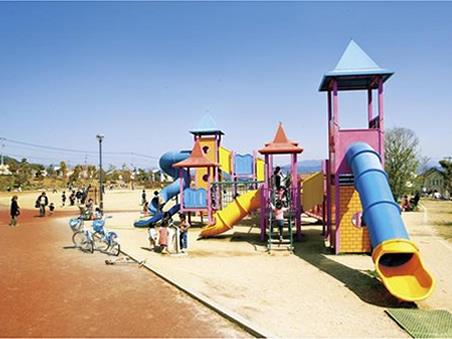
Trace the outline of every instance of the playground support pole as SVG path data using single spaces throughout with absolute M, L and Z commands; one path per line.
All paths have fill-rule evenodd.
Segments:
M 326 221 L 327 233 L 329 236 L 329 240 L 331 240 L 331 231 L 332 227 L 331 222 L 331 190 L 331 162 L 330 160 L 332 156 L 332 144 L 331 140 L 332 136 L 332 99 L 331 90 L 328 90 L 327 96 L 328 116 L 328 145 L 329 151 L 328 158 L 325 163 L 326 172 L 326 182 L 327 200 L 326 204 L 327 212 Z M 331 241 L 330 242 L 330 246 L 332 246 Z
M 368 90 L 368 126 L 370 129 L 370 124 L 373 118 L 373 105 L 372 90 L 370 87 Z
M 292 188 L 292 204 L 294 204 L 293 209 L 295 213 L 295 223 L 297 236 L 297 240 L 301 240 L 301 231 L 300 208 L 300 203 L 301 205 L 300 199 L 298 178 L 297 169 L 297 154 L 292 154 L 291 158 L 291 162 Z
M 381 158 L 383 169 L 384 167 L 385 160 L 384 151 L 384 111 L 383 104 L 384 106 L 383 97 L 383 80 L 381 76 L 378 80 L 378 110 L 379 118 L 378 116 L 379 122 L 378 126 L 379 130 L 379 151 Z
M 333 152 L 335 153 L 334 160 L 332 164 L 333 168 L 332 174 L 334 175 L 334 188 L 335 193 L 334 197 L 335 209 L 335 250 L 336 254 L 339 253 L 340 244 L 339 229 L 340 212 L 339 203 L 340 199 L 339 176 L 337 172 L 338 167 L 336 161 L 337 158 L 335 149 L 338 138 L 338 132 L 339 128 L 338 119 L 338 109 L 339 111 L 338 102 L 338 88 L 337 81 L 333 79 L 333 108 L 334 132 L 334 139 Z
M 210 180 L 211 172 L 210 167 L 207 167 L 207 176 L 208 180 L 207 185 L 207 195 L 206 193 L 207 199 L 208 218 L 208 223 L 211 224 L 212 222 L 212 200 L 211 185 Z
M 269 155 L 265 153 L 264 160 L 265 161 L 264 170 L 265 178 L 262 191 L 261 192 L 261 208 L 260 223 L 261 229 L 260 236 L 260 240 L 263 241 L 265 240 L 265 236 L 268 223 L 268 208 L 269 182 L 270 178 L 269 163 Z

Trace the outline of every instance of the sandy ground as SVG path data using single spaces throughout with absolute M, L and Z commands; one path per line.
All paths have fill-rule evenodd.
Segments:
M 147 258 L 148 264 L 184 286 L 197 292 L 233 311 L 259 326 L 278 336 L 287 337 L 409 337 L 383 312 L 386 307 L 416 307 L 416 304 L 401 304 L 391 296 L 374 276 L 374 268 L 370 257 L 366 255 L 331 255 L 324 248 L 319 226 L 304 227 L 304 240 L 297 244 L 293 256 L 283 251 L 270 255 L 265 252 L 265 245 L 258 241 L 257 228 L 249 228 L 255 223 L 249 220 L 218 239 L 196 241 L 198 229 L 194 227 L 190 232 L 190 250 L 188 256 L 161 255 L 147 250 L 148 244 L 146 230 L 134 229 L 131 222 L 139 216 L 139 191 L 131 192 L 113 192 L 106 195 L 105 207 L 114 217 L 107 227 L 119 231 L 122 247 L 138 258 Z M 437 235 L 424 212 L 404 214 L 404 218 L 414 241 L 418 244 L 426 264 L 437 280 L 437 288 L 429 299 L 418 304 L 421 309 L 452 309 L 452 273 L 449 268 L 452 257 L 452 250 L 449 244 Z M 25 194 L 21 199 L 27 204 L 28 198 Z

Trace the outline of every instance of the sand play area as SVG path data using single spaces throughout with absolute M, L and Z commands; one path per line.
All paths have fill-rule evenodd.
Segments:
M 259 241 L 256 219 L 248 219 L 217 239 L 197 240 L 199 229 L 195 224 L 189 233 L 189 255 L 159 254 L 148 250 L 147 229 L 134 229 L 131 223 L 140 216 L 139 190 L 131 191 L 108 191 L 105 196 L 105 213 L 114 217 L 107 222 L 107 228 L 119 233 L 122 250 L 135 258 L 146 259 L 146 265 L 191 291 L 238 315 L 270 335 L 284 337 L 410 337 L 383 312 L 388 307 L 417 307 L 423 309 L 446 309 L 452 312 L 452 273 L 449 268 L 452 257 L 452 244 L 439 236 L 431 223 L 432 214 L 424 205 L 419 212 L 407 213 L 403 216 L 412 238 L 419 247 L 428 268 L 436 279 L 437 285 L 431 297 L 420 303 L 401 303 L 389 294 L 376 277 L 370 255 L 333 255 L 324 247 L 320 225 L 303 226 L 303 240 L 296 243 L 294 253 L 278 251 L 268 254 L 264 243 Z M 20 194 L 19 203 L 22 207 L 32 209 L 38 192 Z M 59 193 L 49 193 L 50 201 L 54 201 L 58 209 L 75 215 L 78 210 L 74 207 L 59 208 Z M 68 217 L 60 217 L 57 222 L 67 229 L 67 240 L 70 244 L 71 231 L 67 225 Z M 6 205 L 10 197 L 3 194 L 0 199 L 1 205 Z M 100 258 L 97 265 L 104 266 L 104 261 Z

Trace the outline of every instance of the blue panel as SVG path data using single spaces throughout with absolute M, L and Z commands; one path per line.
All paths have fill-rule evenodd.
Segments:
M 194 189 L 188 188 L 184 190 L 184 205 L 183 203 L 184 208 L 206 208 L 207 206 L 207 194 L 205 189 Z
M 394 239 L 410 239 L 406 230 L 400 214 L 400 207 L 395 201 L 391 192 L 386 174 L 382 168 L 378 153 L 367 144 L 363 142 L 358 142 L 351 145 L 347 151 L 346 155 L 347 161 L 354 175 L 355 185 L 356 189 L 359 193 L 363 209 L 363 218 L 368 228 L 371 241 L 373 248 L 374 248 L 384 241 Z
M 236 154 L 234 160 L 234 171 L 237 176 L 244 175 L 252 175 L 253 173 L 253 156 L 249 154 L 242 155 L 238 154 Z

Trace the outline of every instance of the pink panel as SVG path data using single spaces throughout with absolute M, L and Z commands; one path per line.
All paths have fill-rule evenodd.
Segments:
M 345 154 L 349 146 L 354 143 L 359 141 L 367 143 L 379 153 L 380 148 L 379 141 L 379 129 L 350 129 L 348 130 L 340 130 L 338 134 L 338 138 L 336 146 L 336 156 L 337 158 L 335 171 L 339 174 L 351 173 L 351 171 L 346 163 Z

